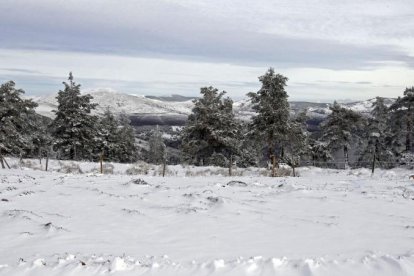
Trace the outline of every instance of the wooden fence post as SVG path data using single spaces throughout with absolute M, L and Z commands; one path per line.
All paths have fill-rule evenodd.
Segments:
M 100 156 L 100 173 L 103 174 L 103 151 Z
M 163 163 L 163 167 L 162 176 L 165 177 L 166 167 L 166 158 L 164 158 Z
M 272 177 L 275 177 L 276 175 L 276 156 L 274 155 L 272 155 Z
M 49 151 L 47 151 L 46 154 L 46 158 L 45 171 L 48 171 L 48 167 L 49 157 Z
M 233 155 L 230 155 L 229 166 L 229 176 L 232 176 L 232 171 L 233 159 Z

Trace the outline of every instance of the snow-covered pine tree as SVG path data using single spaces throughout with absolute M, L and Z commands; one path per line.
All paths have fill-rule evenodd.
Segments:
M 258 139 L 266 141 L 268 152 L 268 156 L 270 160 L 274 157 L 278 160 L 282 151 L 283 147 L 287 141 L 290 127 L 289 120 L 289 110 L 288 95 L 285 89 L 288 78 L 280 74 L 276 74 L 273 68 L 271 68 L 262 76 L 258 78 L 263 85 L 257 93 L 250 92 L 248 95 L 251 99 L 252 107 L 257 113 L 252 119 L 252 128 Z
M 119 139 L 118 131 L 119 123 L 108 107 L 102 116 L 99 121 L 100 126 L 98 132 L 97 141 L 97 145 L 96 150 L 97 150 L 96 154 L 103 154 L 104 159 L 109 161 L 120 162 L 119 157 L 117 152 L 118 142 L 119 144 L 118 137 Z
M 391 150 L 396 160 L 400 158 L 402 153 L 405 151 L 406 147 L 405 143 L 406 141 L 404 131 L 406 125 L 403 119 L 404 115 L 403 114 L 403 110 L 397 109 L 393 109 L 392 104 L 389 109 L 388 115 L 389 115 L 387 127 L 387 135 L 388 133 L 387 144 L 388 148 Z
M 135 141 L 134 129 L 131 125 L 131 122 L 128 115 L 124 113 L 120 113 L 118 117 L 119 125 L 117 135 L 117 147 L 116 154 L 118 157 L 119 161 L 124 163 L 131 162 L 136 162 L 138 159 L 138 150 Z
M 18 154 L 27 149 L 32 147 L 31 142 L 30 131 L 33 130 L 27 119 L 28 116 L 34 116 L 35 113 L 34 108 L 38 105 L 31 100 L 21 99 L 24 92 L 22 89 L 16 89 L 13 80 L 0 85 L 0 158 L 2 158 L 2 154 Z
M 58 108 L 54 111 L 56 116 L 52 124 L 52 135 L 54 139 L 53 147 L 58 153 L 59 158 L 72 160 L 87 159 L 91 159 L 97 156 L 93 156 L 94 149 L 96 146 L 97 128 L 97 116 L 91 115 L 91 111 L 96 108 L 96 104 L 90 102 L 92 98 L 90 94 L 81 95 L 80 89 L 80 85 L 74 82 L 72 73 L 69 73 L 69 83 L 63 82 L 65 89 L 59 91 L 57 96 Z
M 223 98 L 225 92 L 219 92 L 218 89 L 211 87 L 205 87 L 201 89 L 202 98 L 194 100 L 194 108 L 188 118 L 187 124 L 182 133 L 182 148 L 185 158 L 191 163 L 199 165 L 217 165 L 226 166 L 231 155 L 239 155 L 238 144 L 239 146 L 238 136 L 240 128 L 240 124 L 235 118 L 233 111 L 233 101 L 229 98 Z
M 308 135 L 306 122 L 307 120 L 306 111 L 298 113 L 294 118 L 292 118 L 289 124 L 288 139 L 289 142 L 285 143 L 283 149 L 283 155 L 281 156 L 281 160 L 291 167 L 293 172 L 293 176 L 296 176 L 295 168 L 301 165 L 300 164 L 302 157 L 308 154 L 309 150 L 308 139 Z
M 152 129 L 148 143 L 149 141 L 149 146 L 148 159 L 150 163 L 157 164 L 161 164 L 165 161 L 166 157 L 166 147 L 163 140 L 162 134 L 160 131 L 158 126 L 153 131 Z
M 243 139 L 239 139 L 240 146 L 237 146 L 239 149 L 240 158 L 236 158 L 238 167 L 246 167 L 254 165 L 257 166 L 265 165 L 267 160 L 263 160 L 264 155 L 262 150 L 265 148 L 265 144 L 262 140 L 258 139 L 254 132 L 250 129 L 250 122 L 245 122 L 241 121 L 240 124 L 240 136 Z
M 399 131 L 393 132 L 398 135 L 394 137 L 393 143 L 395 148 L 399 146 L 401 143 L 406 147 L 402 150 L 396 150 L 401 152 L 413 152 L 413 143 L 414 121 L 414 87 L 405 89 L 403 97 L 399 97 L 394 104 L 393 103 L 390 107 L 392 121 L 392 125 L 399 127 Z
M 38 114 L 33 114 L 26 116 L 32 130 L 30 135 L 32 148 L 29 150 L 31 151 L 30 155 L 33 157 L 37 157 L 40 159 L 44 157 L 49 156 L 50 148 L 52 143 L 52 139 L 49 127 L 52 121 L 52 119 L 43 116 Z
M 348 154 L 352 144 L 359 141 L 358 131 L 359 131 L 362 122 L 362 116 L 359 114 L 351 110 L 341 107 L 335 100 L 334 105 L 330 107 L 331 112 L 328 116 L 326 120 L 322 125 L 321 129 L 323 134 L 322 141 L 325 141 L 331 151 L 343 150 L 344 159 L 345 167 L 348 167 L 349 164 L 348 159 Z
M 309 153 L 312 164 L 314 166 L 324 167 L 327 163 L 328 161 L 332 159 L 331 153 L 328 144 L 324 141 L 312 139 L 309 139 Z
M 389 145 L 389 132 L 388 123 L 389 119 L 388 108 L 384 102 L 384 98 L 380 97 L 376 97 L 376 100 L 373 104 L 371 113 L 371 117 L 367 119 L 367 124 L 364 129 L 363 135 L 364 145 L 359 157 L 358 161 L 361 165 L 366 167 L 371 166 L 379 166 L 383 168 L 390 168 L 394 160 L 392 151 Z

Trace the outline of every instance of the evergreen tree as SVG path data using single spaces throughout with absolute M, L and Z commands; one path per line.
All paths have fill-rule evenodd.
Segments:
M 404 145 L 405 147 L 403 151 L 406 152 L 413 152 L 413 137 L 412 139 L 414 128 L 414 87 L 407 88 L 404 92 L 404 96 L 397 99 L 395 103 L 391 105 L 390 110 L 392 114 L 391 116 L 392 120 L 392 124 L 395 131 L 392 133 L 396 134 L 393 138 L 393 145 L 397 152 L 400 145 Z
M 363 166 L 375 165 L 376 162 L 382 167 L 390 167 L 390 165 L 393 161 L 393 154 L 391 149 L 389 145 L 388 118 L 388 109 L 384 102 L 384 98 L 377 97 L 375 102 L 373 104 L 373 108 L 371 112 L 371 116 L 372 117 L 368 118 L 364 133 L 363 132 L 365 143 L 363 149 L 360 154 L 358 162 Z
M 352 144 L 359 140 L 358 132 L 362 121 L 361 115 L 351 110 L 341 107 L 335 100 L 334 105 L 330 107 L 331 112 L 328 116 L 326 121 L 322 124 L 322 134 L 323 132 L 322 140 L 326 142 L 330 150 L 334 151 L 342 149 L 343 151 L 345 166 L 346 168 L 348 165 L 348 154 Z
M 34 108 L 38 105 L 31 100 L 21 99 L 24 92 L 22 89 L 16 89 L 13 80 L 0 85 L 0 158 L 2 158 L 2 154 L 18 154 L 32 147 L 31 142 L 30 131 L 34 130 L 27 119 L 30 116 L 34 116 L 35 113 Z
M 283 154 L 281 157 L 282 161 L 291 167 L 293 171 L 293 176 L 296 176 L 295 168 L 299 166 L 302 158 L 304 155 L 308 154 L 309 150 L 308 139 L 308 133 L 306 127 L 306 119 L 307 121 L 306 111 L 300 113 L 294 118 L 290 121 L 288 135 L 288 141 L 283 148 Z
M 97 129 L 96 128 L 98 117 L 91 115 L 91 111 L 96 108 L 96 104 L 91 103 L 92 96 L 88 94 L 86 95 L 81 95 L 80 90 L 80 85 L 74 82 L 72 73 L 69 73 L 69 83 L 63 82 L 65 88 L 59 92 L 57 97 L 58 105 L 58 109 L 54 111 L 56 116 L 52 124 L 54 143 L 54 149 L 58 151 L 59 157 L 65 159 L 77 160 L 82 159 L 90 159 L 94 157 L 93 153 L 96 146 Z
M 250 122 L 241 122 L 241 128 L 240 137 L 244 137 L 239 141 L 240 145 L 236 147 L 239 147 L 240 157 L 236 159 L 238 167 L 246 167 L 254 165 L 258 166 L 265 165 L 267 160 L 262 159 L 264 158 L 263 150 L 266 145 L 261 139 L 258 139 L 257 135 L 251 130 L 250 126 Z
M 96 149 L 98 154 L 102 154 L 105 160 L 116 162 L 133 162 L 137 160 L 137 150 L 135 144 L 135 139 L 132 127 L 130 126 L 130 122 L 126 114 L 121 114 L 118 118 L 107 108 L 100 120 L 100 125 L 97 140 L 98 140 Z
M 271 68 L 262 76 L 258 78 L 263 85 L 257 93 L 252 92 L 247 95 L 251 98 L 252 107 L 258 114 L 252 118 L 252 129 L 258 139 L 266 141 L 269 159 L 275 157 L 277 162 L 287 140 L 290 129 L 289 116 L 289 110 L 288 95 L 285 89 L 286 83 L 288 79 L 283 75 L 275 73 L 273 68 Z
M 117 151 L 117 155 L 120 162 L 136 162 L 138 159 L 138 151 L 137 147 L 135 143 L 135 139 L 134 130 L 132 126 L 129 118 L 127 114 L 121 113 L 118 118 L 119 122 L 118 133 L 117 131 L 118 136 L 117 140 L 118 142 Z
M 107 108 L 104 113 L 100 120 L 100 126 L 97 139 L 97 144 L 101 144 L 95 149 L 98 150 L 97 154 L 103 154 L 104 159 L 111 161 L 119 162 L 118 149 L 117 149 L 119 141 L 118 142 L 119 136 L 118 131 L 119 123 L 111 111 Z
M 27 119 L 32 129 L 30 137 L 31 137 L 31 143 L 32 147 L 30 149 L 32 157 L 37 157 L 40 159 L 48 155 L 50 151 L 50 147 L 52 143 L 52 139 L 49 127 L 52 121 L 50 118 L 42 116 L 38 114 L 29 115 Z
M 317 140 L 313 139 L 310 139 L 309 144 L 309 153 L 312 163 L 313 166 L 319 166 L 325 164 L 330 160 L 332 159 L 331 153 L 328 144 L 324 141 Z
M 148 158 L 151 163 L 157 164 L 161 164 L 165 161 L 166 157 L 166 147 L 163 140 L 162 134 L 159 130 L 158 125 L 155 130 L 152 130 L 149 140 L 149 147 Z
M 199 165 L 224 165 L 229 160 L 231 155 L 239 155 L 238 144 L 238 136 L 240 129 L 240 125 L 235 119 L 233 111 L 233 101 L 229 98 L 223 98 L 225 92 L 219 92 L 218 89 L 211 87 L 205 87 L 200 90 L 202 97 L 193 101 L 195 106 L 188 118 L 187 124 L 183 131 L 182 138 L 182 149 L 185 156 L 190 162 Z

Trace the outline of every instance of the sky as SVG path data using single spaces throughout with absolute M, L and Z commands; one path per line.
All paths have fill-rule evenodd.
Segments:
M 124 93 L 144 95 L 164 95 L 179 94 L 189 96 L 197 96 L 201 87 L 210 85 L 227 92 L 229 96 L 238 99 L 244 98 L 246 93 L 260 89 L 258 78 L 270 67 L 289 78 L 287 90 L 291 100 L 299 100 L 323 102 L 337 100 L 346 101 L 368 99 L 376 96 L 395 97 L 401 95 L 406 87 L 414 86 L 414 0 L 188 0 L 0 0 L 0 83 L 14 79 L 17 87 L 25 90 L 27 95 L 38 96 L 57 93 L 71 70 L 77 82 L 82 84 L 83 91 L 109 89 Z

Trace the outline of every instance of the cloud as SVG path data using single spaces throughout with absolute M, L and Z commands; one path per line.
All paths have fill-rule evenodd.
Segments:
M 150 1 L 138 0 L 68 0 L 64 1 L 48 0 L 3 0 L 0 17 L 0 80 L 15 79 L 28 91 L 35 94 L 55 93 L 59 89 L 68 72 L 72 70 L 85 88 L 108 87 L 125 92 L 162 95 L 176 93 L 191 95 L 197 94 L 200 86 L 212 85 L 229 92 L 230 96 L 241 98 L 249 91 L 255 91 L 260 85 L 257 79 L 270 65 L 290 78 L 288 91 L 294 99 L 328 99 L 341 98 L 382 96 L 400 94 L 399 88 L 410 84 L 413 78 L 414 58 L 414 21 L 412 0 L 351 0 L 343 1 L 321 0 L 225 0 L 154 0 Z
M 366 15 L 364 19 L 349 8 L 357 7 L 354 1 L 350 2 L 343 13 L 348 12 L 357 16 L 356 24 L 352 24 L 351 20 L 334 20 L 323 8 L 335 9 L 326 1 L 316 1 L 316 7 L 309 7 L 305 1 L 293 1 L 291 6 L 299 10 L 299 14 L 295 14 L 286 2 L 282 1 L 285 6 L 281 9 L 271 1 L 258 1 L 272 12 L 260 10 L 258 14 L 248 13 L 248 9 L 257 10 L 256 5 L 251 2 L 230 1 L 228 6 L 221 5 L 216 0 L 212 3 L 204 1 L 197 5 L 187 1 L 123 1 L 122 5 L 115 1 L 90 1 L 86 4 L 79 5 L 80 1 L 6 1 L 5 8 L 0 11 L 0 42 L 3 47 L 16 48 L 74 51 L 147 57 L 171 58 L 187 60 L 218 62 L 255 66 L 296 67 L 310 67 L 336 69 L 373 69 L 387 62 L 395 61 L 414 66 L 414 59 L 399 45 L 385 43 L 385 39 L 361 44 L 359 39 L 346 39 L 349 35 L 349 28 L 363 29 L 363 24 L 370 26 L 370 30 L 376 30 L 372 25 L 378 20 L 378 16 Z M 250 15 L 244 21 L 252 22 L 253 27 L 248 27 L 231 8 L 238 10 L 238 5 L 245 6 L 241 11 Z M 389 30 L 391 38 L 400 37 L 396 29 Z M 396 18 L 396 13 L 389 12 L 388 20 Z M 331 35 L 334 30 L 338 30 L 338 36 Z M 221 7 L 227 18 L 220 11 L 215 5 Z M 326 28 L 319 17 L 325 18 Z M 268 21 L 257 19 L 263 15 Z M 310 27 L 304 26 L 303 22 L 308 22 Z M 312 15 L 312 10 L 320 12 Z M 314 35 L 306 35 L 306 30 Z M 271 27 L 272 23 L 280 28 Z M 394 20 L 399 24 L 403 20 Z M 265 24 L 262 30 L 259 24 Z M 412 20 L 407 21 L 411 26 Z M 299 27 L 297 21 L 302 23 Z M 401 1 L 395 2 L 401 5 Z
M 0 68 L 0 71 L 2 71 L 14 73 L 32 74 L 39 74 L 37 75 L 41 74 L 41 72 L 36 70 L 31 70 L 19 68 Z

